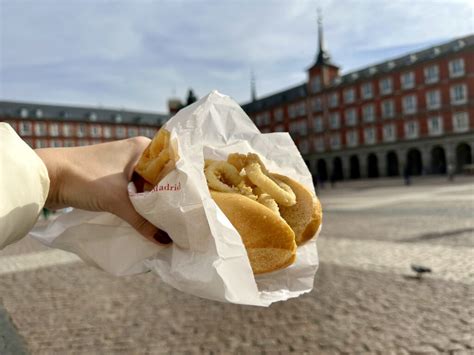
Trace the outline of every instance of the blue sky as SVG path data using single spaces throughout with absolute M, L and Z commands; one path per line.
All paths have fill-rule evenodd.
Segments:
M 323 13 L 325 44 L 334 61 L 340 65 L 343 73 L 457 37 L 474 33 L 474 2 L 470 0 L 326 0 L 316 1 L 294 0 L 235 0 L 231 1 L 139 0 L 122 1 L 88 0 L 44 0 L 40 1 L 0 0 L 0 99 L 55 103 L 89 105 L 166 112 L 168 99 L 174 95 L 183 99 L 191 86 L 199 97 L 214 89 L 231 96 L 242 104 L 250 98 L 250 70 L 255 71 L 258 97 L 304 82 L 306 75 L 305 69 L 312 64 L 317 51 L 316 7 L 321 6 Z

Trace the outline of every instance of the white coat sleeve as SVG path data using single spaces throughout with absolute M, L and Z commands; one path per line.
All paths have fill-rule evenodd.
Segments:
M 46 201 L 48 195 L 50 183 L 47 169 L 43 162 L 38 156 L 16 133 L 10 125 L 0 122 L 0 249 L 24 237 L 34 225 Z

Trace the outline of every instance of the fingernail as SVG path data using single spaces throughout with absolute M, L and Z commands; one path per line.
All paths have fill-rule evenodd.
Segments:
M 168 244 L 172 242 L 172 241 L 168 234 L 165 232 L 161 230 L 158 230 L 153 237 L 156 241 L 162 244 Z

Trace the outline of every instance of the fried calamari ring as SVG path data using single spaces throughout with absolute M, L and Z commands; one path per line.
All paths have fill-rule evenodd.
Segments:
M 273 212 L 279 216 L 280 216 L 280 213 L 278 205 L 276 202 L 269 194 L 263 193 L 258 196 L 257 201 L 263 205 L 268 208 Z
M 262 170 L 263 170 L 260 164 L 256 162 L 252 162 L 244 168 L 247 175 L 251 182 L 260 188 L 264 192 L 270 195 L 278 203 L 284 206 L 293 206 L 296 202 L 296 198 L 295 194 L 291 188 L 286 184 L 263 173 Z
M 205 169 L 205 174 L 206 178 L 209 188 L 217 191 L 226 192 L 235 192 L 237 191 L 236 187 L 242 182 L 242 178 L 236 168 L 232 165 L 224 161 L 214 161 L 208 165 Z

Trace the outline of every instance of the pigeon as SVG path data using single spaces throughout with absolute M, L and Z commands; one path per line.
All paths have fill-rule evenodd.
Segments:
M 411 269 L 415 272 L 417 273 L 417 278 L 420 279 L 424 273 L 430 273 L 432 272 L 431 268 L 419 265 L 411 264 Z

